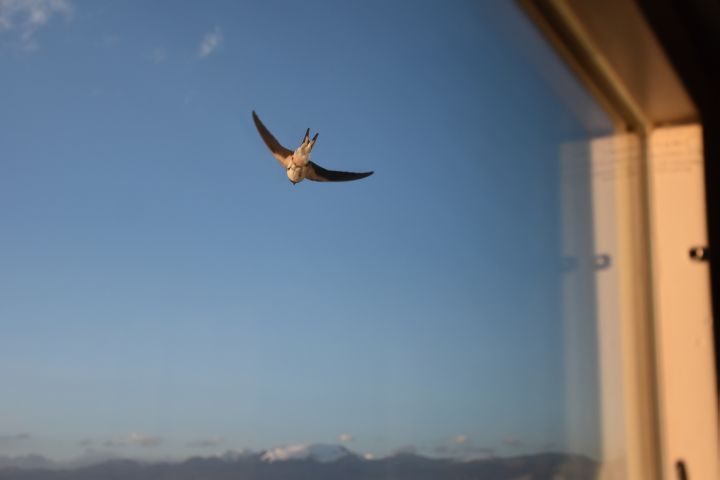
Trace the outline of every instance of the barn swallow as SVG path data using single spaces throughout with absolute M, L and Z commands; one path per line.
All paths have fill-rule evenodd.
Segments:
M 316 164 L 310 160 L 310 154 L 318 138 L 318 132 L 310 139 L 310 128 L 307 129 L 301 144 L 294 152 L 282 146 L 264 125 L 253 110 L 252 114 L 255 125 L 261 137 L 272 153 L 285 169 L 290 182 L 294 185 L 305 179 L 323 182 L 333 182 L 357 180 L 364 178 L 374 173 L 373 171 L 359 173 L 328 170 Z

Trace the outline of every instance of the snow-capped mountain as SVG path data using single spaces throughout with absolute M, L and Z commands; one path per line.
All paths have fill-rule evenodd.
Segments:
M 59 464 L 47 465 L 47 460 L 42 458 L 14 458 L 18 463 L 0 464 L 0 480 L 96 480 L 100 478 L 120 480 L 155 480 L 159 478 L 178 480 L 224 480 L 236 478 L 247 480 L 296 480 L 309 479 L 380 480 L 455 479 L 480 479 L 485 480 L 506 479 L 597 478 L 597 464 L 594 460 L 576 455 L 548 453 L 508 458 L 497 458 L 459 463 L 452 459 L 430 458 L 408 453 L 403 453 L 370 461 L 357 456 L 342 446 L 326 445 L 296 445 L 249 455 L 227 456 L 193 457 L 180 462 L 146 462 L 134 460 L 111 460 L 90 466 L 75 467 Z M 5 461 L 12 459 L 0 456 Z
M 261 456 L 261 460 L 268 462 L 291 460 L 314 460 L 323 463 L 333 462 L 348 456 L 355 456 L 357 455 L 341 445 L 321 444 L 299 444 L 285 447 L 276 448 L 265 451 Z

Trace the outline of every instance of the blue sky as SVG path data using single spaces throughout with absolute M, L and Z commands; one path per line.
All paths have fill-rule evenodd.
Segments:
M 593 454 L 594 431 L 581 446 L 567 444 L 564 402 L 560 224 L 559 148 L 562 143 L 609 131 L 609 123 L 510 2 L 147 1 L 0 1 L 0 379 L 0 454 L 36 452 L 63 459 L 101 450 L 129 456 L 202 454 L 233 448 L 259 449 L 297 443 L 345 441 L 352 450 L 382 455 L 408 445 L 425 454 L 519 453 L 568 449 Z M 320 133 L 312 158 L 326 169 L 377 172 L 362 181 L 334 184 L 305 182 L 293 187 L 259 138 L 250 116 L 253 108 L 282 143 L 294 149 L 308 126 Z

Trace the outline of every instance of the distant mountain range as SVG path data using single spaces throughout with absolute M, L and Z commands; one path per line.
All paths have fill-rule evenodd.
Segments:
M 93 465 L 79 466 L 57 463 L 37 455 L 18 457 L 0 457 L 0 480 L 249 480 L 489 480 L 582 480 L 595 478 L 597 467 L 596 462 L 583 456 L 551 453 L 470 461 L 430 458 L 413 454 L 404 453 L 378 459 L 366 459 L 339 445 L 302 445 L 259 452 L 231 451 L 219 456 L 193 457 L 181 462 L 147 462 L 132 460 L 108 460 Z

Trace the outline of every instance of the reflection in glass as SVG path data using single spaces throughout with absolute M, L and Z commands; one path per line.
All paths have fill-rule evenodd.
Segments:
M 38 467 L 51 479 L 60 465 L 90 476 L 88 468 L 143 468 L 132 461 L 162 461 L 172 479 L 190 475 L 326 475 L 340 478 L 433 477 L 553 474 L 590 478 L 601 463 L 623 462 L 623 421 L 617 266 L 625 259 L 616 243 L 617 182 L 637 159 L 632 137 L 613 137 L 609 120 L 515 5 L 508 2 L 336 2 L 86 3 L 38 2 L 47 20 L 26 31 L 29 9 L 0 6 L 2 44 L 0 88 L 8 93 L 0 110 L 0 192 L 1 270 L 0 339 L 0 466 Z M 249 112 L 257 110 L 279 138 L 300 140 L 307 126 L 321 132 L 312 158 L 343 171 L 375 170 L 373 177 L 348 184 L 287 183 L 256 133 Z

